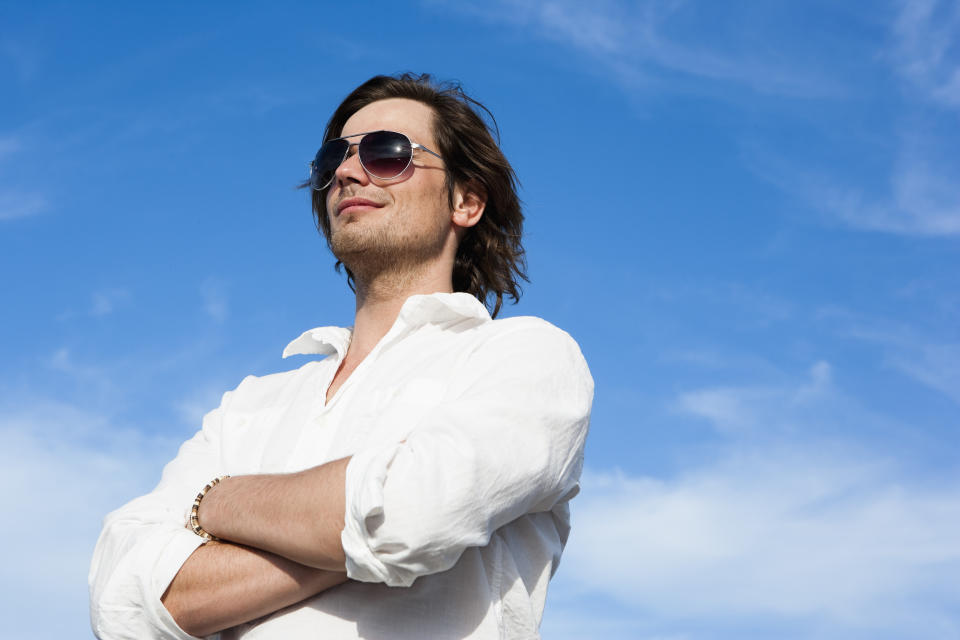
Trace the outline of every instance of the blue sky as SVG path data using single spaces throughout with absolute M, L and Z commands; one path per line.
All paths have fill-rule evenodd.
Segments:
M 108 3 L 0 3 L 0 468 L 5 487 L 0 613 L 12 638 L 64 638 L 87 634 L 85 573 L 103 514 L 153 487 L 163 466 L 223 394 L 249 373 L 264 374 L 303 364 L 278 357 L 286 342 L 313 325 L 351 324 L 353 299 L 312 225 L 307 193 L 298 190 L 330 112 L 347 92 L 373 74 L 413 70 L 458 80 L 495 113 L 526 204 L 530 285 L 505 315 L 538 314 L 570 332 L 581 344 L 598 385 L 581 495 L 573 503 L 574 531 L 547 605 L 544 638 L 960 638 L 960 193 L 960 5 L 936 0 L 866 3 L 522 2 L 486 2 L 367 2 L 360 8 L 330 3 L 213 3 L 134 7 Z

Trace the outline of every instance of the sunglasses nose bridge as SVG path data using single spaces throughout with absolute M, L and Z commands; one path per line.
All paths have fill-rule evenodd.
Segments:
M 345 182 L 351 180 L 362 183 L 369 181 L 369 175 L 360 158 L 359 149 L 359 143 L 351 143 L 345 148 L 343 156 L 337 168 L 334 172 L 333 180 Z

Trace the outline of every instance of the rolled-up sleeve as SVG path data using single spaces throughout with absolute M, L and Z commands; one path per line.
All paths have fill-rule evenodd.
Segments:
M 218 441 L 223 413 L 231 395 L 228 391 L 219 407 L 205 416 L 202 429 L 180 447 L 177 457 L 164 467 L 160 483 L 151 493 L 136 499 L 107 515 L 92 560 L 89 577 L 91 623 L 95 634 L 102 639 L 138 639 L 160 637 L 188 640 L 194 638 L 179 627 L 161 602 L 161 598 L 183 563 L 204 540 L 185 527 L 188 509 L 199 488 L 219 473 Z
M 541 320 L 496 336 L 479 347 L 467 358 L 446 399 L 422 418 L 403 441 L 356 452 L 347 467 L 345 525 L 341 536 L 349 578 L 408 587 L 420 576 L 447 570 L 454 565 L 467 547 L 486 545 L 495 530 L 526 514 L 549 511 L 577 493 L 593 393 L 593 382 L 579 347 L 568 334 Z

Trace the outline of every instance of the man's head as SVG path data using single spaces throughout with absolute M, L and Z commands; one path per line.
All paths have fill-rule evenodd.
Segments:
M 521 242 L 523 216 L 517 195 L 515 174 L 476 109 L 487 110 L 464 93 L 458 85 L 435 85 L 427 75 L 417 76 L 406 74 L 396 77 L 376 76 L 357 88 L 339 106 L 326 126 L 323 142 L 349 135 L 347 142 L 354 146 L 364 138 L 357 134 L 383 129 L 403 133 L 410 141 L 430 151 L 416 150 L 412 164 L 394 179 L 382 180 L 365 171 L 352 148 L 327 187 L 313 191 L 312 202 L 318 228 L 338 258 L 337 267 L 344 263 L 352 287 L 355 275 L 351 270 L 352 257 L 361 258 L 372 246 L 388 259 L 416 261 L 430 256 L 454 236 L 453 290 L 471 293 L 484 303 L 491 302 L 496 316 L 505 294 L 517 301 L 520 294 L 518 279 L 525 279 L 524 253 Z M 350 197 L 370 200 L 372 205 L 389 204 L 390 215 L 373 222 L 358 223 L 365 209 L 350 209 Z

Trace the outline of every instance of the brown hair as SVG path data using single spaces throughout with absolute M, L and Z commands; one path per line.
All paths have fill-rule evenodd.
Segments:
M 324 133 L 324 141 L 339 137 L 346 122 L 353 114 L 371 103 L 390 98 L 404 98 L 419 101 L 434 111 L 434 135 L 438 153 L 444 160 L 449 201 L 452 208 L 455 185 L 478 184 L 487 195 L 485 210 L 478 223 L 467 230 L 458 247 L 452 277 L 454 290 L 472 294 L 489 308 L 492 302 L 492 316 L 496 318 L 506 294 L 516 303 L 522 293 L 518 280 L 527 281 L 525 255 L 521 242 L 523 217 L 515 173 L 493 137 L 491 128 L 478 113 L 478 109 L 488 114 L 499 141 L 499 130 L 490 111 L 465 93 L 459 83 L 435 83 L 429 74 L 403 74 L 396 76 L 375 76 L 358 87 L 344 99 L 330 118 Z M 330 245 L 330 225 L 326 209 L 326 189 L 312 192 L 312 207 L 318 229 Z M 348 284 L 354 289 L 354 276 L 347 267 Z M 338 259 L 335 268 L 339 271 L 342 265 Z

